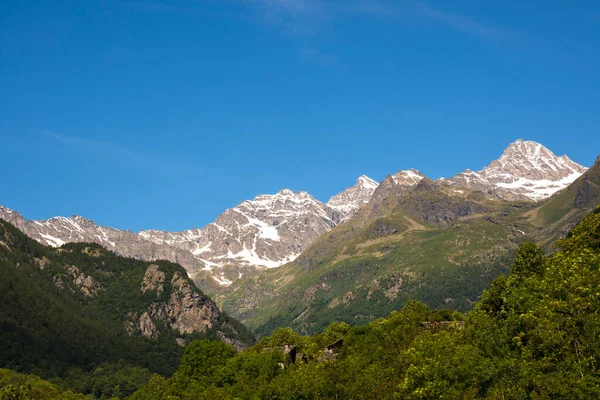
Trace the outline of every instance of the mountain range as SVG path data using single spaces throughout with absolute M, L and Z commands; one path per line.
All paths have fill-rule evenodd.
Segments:
M 27 220 L 16 211 L 0 206 L 0 218 L 12 223 L 28 235 L 41 243 L 56 247 L 68 242 L 95 242 L 120 254 L 145 260 L 163 259 L 179 263 L 185 267 L 191 277 L 198 275 L 208 276 L 218 284 L 227 286 L 247 272 L 257 269 L 274 268 L 291 261 L 303 251 L 310 242 L 352 216 L 360 206 L 367 202 L 377 186 L 376 182 L 362 175 L 353 186 L 336 195 L 327 203 L 320 202 L 306 192 L 284 189 L 273 195 L 260 195 L 225 211 L 213 222 L 203 227 L 179 232 L 172 232 L 156 230 L 143 230 L 138 233 L 101 226 L 90 220 L 80 216 L 64 217 L 55 217 L 42 221 Z
M 332 316 L 350 304 L 368 304 L 376 293 L 383 293 L 382 313 L 411 297 L 435 296 L 430 305 L 439 305 L 443 289 L 431 294 L 442 280 L 444 268 L 450 268 L 461 280 L 479 273 L 477 282 L 468 294 L 459 300 L 449 295 L 441 300 L 443 304 L 459 309 L 468 307 L 494 276 L 501 273 L 517 243 L 528 238 L 550 242 L 551 236 L 570 227 L 579 215 L 571 209 L 565 215 L 549 217 L 545 222 L 557 225 L 544 236 L 535 222 L 561 208 L 553 206 L 551 212 L 546 212 L 549 203 L 556 202 L 554 195 L 575 182 L 588 182 L 584 209 L 595 200 L 594 178 L 585 180 L 587 168 L 572 161 L 566 155 L 557 156 L 539 143 L 519 139 L 507 147 L 499 158 L 477 172 L 468 169 L 448 179 L 431 180 L 415 169 L 397 171 L 378 183 L 364 175 L 358 178 L 355 184 L 334 196 L 325 203 L 316 199 L 307 192 L 284 189 L 273 195 L 260 195 L 225 211 L 213 222 L 203 227 L 179 232 L 145 230 L 138 233 L 101 226 L 80 216 L 56 217 L 43 221 L 29 221 L 15 211 L 0 206 L 0 218 L 7 220 L 38 242 L 56 247 L 71 242 L 95 242 L 118 254 L 149 261 L 163 259 L 181 264 L 192 279 L 230 313 L 256 329 L 261 326 L 266 330 L 280 322 L 301 324 L 311 332 L 318 326 L 305 320 L 313 313 Z M 359 312 L 345 310 L 342 314 L 353 315 L 352 320 L 375 317 L 374 306 Z M 331 289 L 321 273 L 330 274 L 329 280 L 347 282 L 343 293 Z M 372 276 L 359 278 L 350 271 L 368 268 Z M 466 278 L 464 268 L 467 264 L 474 268 Z M 485 263 L 487 267 L 485 273 L 477 269 Z M 425 273 L 419 265 L 430 270 Z
M 57 246 L 70 242 L 95 242 L 120 254 L 146 260 L 164 259 L 180 263 L 194 279 L 200 272 L 203 278 L 211 277 L 220 285 L 226 286 L 255 268 L 274 268 L 294 260 L 315 239 L 353 216 L 359 209 L 370 201 L 380 184 L 363 174 L 354 185 L 333 196 L 326 204 L 306 193 L 284 189 L 273 195 L 260 195 L 225 211 L 213 222 L 203 227 L 179 232 L 144 230 L 138 233 L 101 226 L 81 216 L 56 217 L 43 221 L 28 221 L 16 211 L 0 206 L 0 218 L 7 220 L 40 243 Z M 567 186 L 587 169 L 572 161 L 565 155 L 558 157 L 540 144 L 520 139 L 510 145 L 499 158 L 478 172 L 467 170 L 447 180 L 441 178 L 438 182 L 446 184 L 459 192 L 466 189 L 480 191 L 488 195 L 511 200 L 542 200 Z M 415 186 L 424 176 L 418 170 L 398 171 L 384 180 L 384 185 Z

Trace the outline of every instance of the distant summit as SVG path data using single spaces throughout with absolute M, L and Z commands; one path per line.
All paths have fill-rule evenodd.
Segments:
M 344 215 L 343 219 L 347 219 L 363 205 L 369 201 L 373 193 L 378 186 L 378 183 L 364 174 L 357 179 L 356 183 L 352 187 L 348 188 L 332 197 L 328 200 L 327 205 L 340 212 Z
M 566 187 L 585 172 L 587 168 L 572 161 L 565 155 L 558 157 L 551 151 L 539 143 L 518 139 L 507 147 L 501 156 L 479 171 L 475 172 L 468 169 L 445 181 L 450 184 L 495 194 L 499 197 L 510 200 L 541 200 Z

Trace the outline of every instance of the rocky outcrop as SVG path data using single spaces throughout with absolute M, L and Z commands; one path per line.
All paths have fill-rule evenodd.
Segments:
M 128 319 L 125 324 L 125 328 L 126 332 L 130 335 L 140 335 L 145 337 L 154 339 L 158 338 L 158 334 L 156 326 L 146 311 L 140 316 L 136 313 L 128 313 Z
M 245 350 L 249 347 L 241 341 L 237 339 L 228 337 L 221 331 L 217 331 L 217 337 L 223 342 L 232 346 L 237 352 Z
M 331 285 L 328 284 L 324 282 L 320 282 L 322 283 L 316 284 L 314 285 L 305 290 L 303 294 L 303 297 L 305 301 L 310 302 L 314 301 L 319 291 L 322 291 L 327 292 L 331 289 Z
M 211 300 L 200 292 L 189 278 L 177 271 L 171 274 L 165 273 L 158 264 L 151 264 L 147 267 L 142 280 L 140 289 L 141 293 L 156 294 L 158 299 L 150 303 L 145 310 L 138 312 L 130 312 L 124 323 L 126 332 L 130 335 L 139 335 L 153 339 L 160 338 L 162 327 L 178 331 L 180 335 L 193 334 L 204 334 L 213 329 L 219 339 L 239 350 L 246 349 L 248 344 L 239 339 L 240 333 L 229 319 L 222 314 Z M 176 338 L 178 345 L 185 346 L 186 341 L 184 337 Z
M 67 269 L 67 275 L 71 277 L 74 284 L 85 296 L 92 297 L 97 295 L 100 290 L 100 285 L 90 276 L 84 273 L 81 273 L 79 269 L 76 266 L 72 266 Z
M 192 285 L 189 280 L 184 278 L 177 272 L 175 272 L 171 281 L 171 292 L 167 302 L 159 302 L 151 304 L 148 311 L 150 317 L 164 321 L 170 327 L 177 330 L 182 334 L 199 332 L 204 333 L 213 326 L 215 322 L 220 316 L 220 312 L 215 305 L 197 291 Z
M 156 339 L 158 338 L 158 331 L 156 325 L 152 319 L 147 312 L 143 312 L 138 318 L 138 313 L 129 312 L 127 319 L 125 323 L 125 329 L 128 334 L 132 336 L 137 335 L 143 336 L 147 338 Z
M 159 298 L 164 291 L 165 273 L 159 270 L 159 266 L 155 264 L 151 264 L 147 269 L 143 278 L 141 286 L 141 290 L 143 293 L 152 292 L 156 292 L 156 296 Z
M 355 296 L 352 291 L 350 291 L 340 298 L 335 297 L 337 298 L 332 299 L 330 303 L 328 304 L 328 308 L 335 308 L 349 303 L 355 299 Z

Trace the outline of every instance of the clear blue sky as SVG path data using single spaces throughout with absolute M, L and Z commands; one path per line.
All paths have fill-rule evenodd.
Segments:
M 308 191 L 323 201 L 365 174 L 379 180 L 400 169 L 417 168 L 431 178 L 448 177 L 467 168 L 479 169 L 498 156 L 509 143 L 520 137 L 536 141 L 589 167 L 600 151 L 600 3 L 596 0 L 495 1 L 239 0 L 127 0 L 0 1 L 0 153 L 2 157 L 0 203 L 38 220 L 56 215 L 80 214 L 104 225 L 133 230 L 149 228 L 176 230 L 204 226 L 225 209 L 260 193 L 274 193 L 283 188 Z

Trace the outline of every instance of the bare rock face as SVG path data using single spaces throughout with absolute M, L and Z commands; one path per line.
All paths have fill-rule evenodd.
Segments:
M 85 295 L 89 297 L 97 295 L 100 290 L 100 285 L 90 276 L 84 273 L 81 273 L 79 269 L 75 266 L 70 266 L 67 271 L 68 275 L 72 278 L 73 282 L 81 291 Z
M 156 293 L 158 299 L 150 303 L 145 310 L 137 312 L 129 312 L 124 322 L 125 331 L 130 335 L 139 335 L 156 340 L 161 334 L 159 327 L 165 327 L 177 330 L 181 335 L 198 333 L 205 334 L 209 330 L 214 328 L 219 339 L 232 345 L 239 350 L 247 348 L 247 344 L 237 338 L 240 334 L 230 320 L 222 318 L 224 316 L 212 301 L 201 293 L 189 278 L 177 271 L 173 272 L 169 282 L 168 275 L 158 264 L 150 264 L 146 269 L 139 288 L 142 293 Z M 179 345 L 185 346 L 186 341 L 182 336 L 175 339 Z
M 147 312 L 145 312 L 138 318 L 138 313 L 129 313 L 127 321 L 125 323 L 125 329 L 128 334 L 132 336 L 135 335 L 140 335 L 149 338 L 154 339 L 158 338 L 158 332 L 156 326 L 154 322 Z
M 519 140 L 509 145 L 502 155 L 480 171 L 475 172 L 468 169 L 446 181 L 449 185 L 461 186 L 495 195 L 501 198 L 511 200 L 541 200 L 566 187 L 585 172 L 586 168 L 572 161 L 565 155 L 559 157 L 537 142 Z
M 165 322 L 169 326 L 177 330 L 182 334 L 198 332 L 204 333 L 213 326 L 214 321 L 219 318 L 220 313 L 216 306 L 194 288 L 192 286 L 189 281 L 183 278 L 179 273 L 175 273 L 171 281 L 171 292 L 170 296 L 166 302 L 153 303 L 148 310 L 149 316 L 153 319 L 159 319 Z
M 160 297 L 164 291 L 165 273 L 159 270 L 159 266 L 155 264 L 151 264 L 147 269 L 142 282 L 141 286 L 141 290 L 143 293 L 152 292 L 156 292 L 157 297 Z

